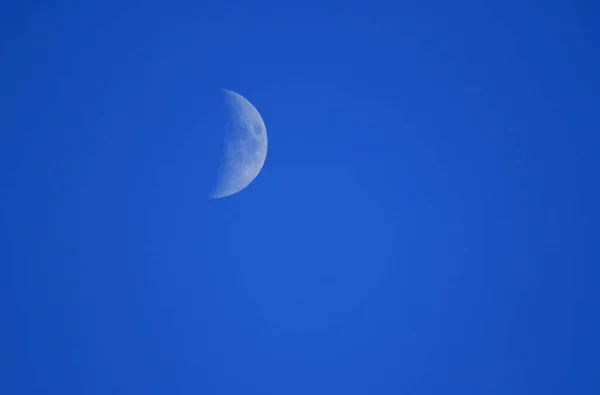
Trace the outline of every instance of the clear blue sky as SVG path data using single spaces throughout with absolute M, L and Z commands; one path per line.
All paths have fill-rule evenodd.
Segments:
M 492 395 L 596 395 L 600 393 L 600 222 L 598 181 L 600 165 L 600 6 L 591 1 L 499 1 L 281 2 L 39 1 L 7 0 L 0 7 L 0 393 L 8 395 L 188 395 L 332 395 Z M 212 148 L 219 135 L 214 92 L 222 86 L 246 96 L 260 111 L 268 129 L 269 151 L 262 173 L 245 191 L 223 201 L 205 199 L 217 156 Z

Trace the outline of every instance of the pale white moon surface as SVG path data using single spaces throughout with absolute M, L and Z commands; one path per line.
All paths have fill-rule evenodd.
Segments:
M 225 134 L 226 138 L 224 156 L 215 186 L 209 198 L 222 198 L 238 193 L 249 185 L 257 176 L 261 170 L 265 161 L 267 153 L 267 138 L 266 127 L 258 110 L 244 97 L 230 90 L 223 89 L 229 113 Z

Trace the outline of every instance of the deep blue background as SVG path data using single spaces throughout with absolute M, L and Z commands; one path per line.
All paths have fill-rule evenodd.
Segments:
M 600 163 L 600 7 L 591 1 L 399 2 L 227 2 L 7 1 L 0 6 L 0 393 L 9 395 L 180 394 L 396 394 L 600 394 L 600 260 L 598 186 Z M 218 157 L 214 149 L 220 131 L 214 92 L 221 86 L 245 95 L 261 112 L 269 133 L 269 153 L 262 173 L 245 191 L 225 200 L 205 199 Z

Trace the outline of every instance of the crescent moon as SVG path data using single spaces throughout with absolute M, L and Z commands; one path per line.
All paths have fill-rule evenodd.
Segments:
M 266 127 L 260 113 L 246 98 L 235 92 L 226 89 L 222 89 L 226 98 L 229 114 L 226 130 L 226 135 L 224 159 L 214 188 L 209 198 L 222 198 L 238 193 L 249 185 L 257 176 L 263 167 L 267 153 L 267 138 Z

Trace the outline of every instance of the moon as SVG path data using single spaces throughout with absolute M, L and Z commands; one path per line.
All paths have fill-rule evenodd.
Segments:
M 215 199 L 226 197 L 237 193 L 244 189 L 257 177 L 263 166 L 267 155 L 267 136 L 266 127 L 260 113 L 246 98 L 235 92 L 222 88 L 229 112 L 225 134 L 225 150 L 221 166 L 216 183 L 209 197 Z

